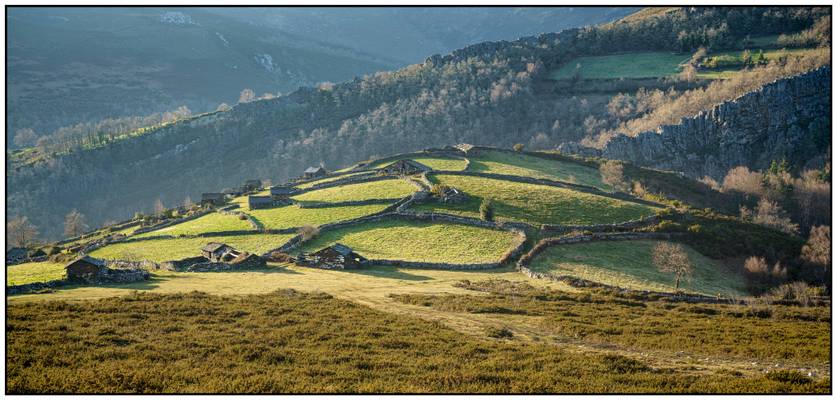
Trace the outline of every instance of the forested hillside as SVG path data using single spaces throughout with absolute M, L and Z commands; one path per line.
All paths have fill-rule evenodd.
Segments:
M 366 76 L 345 83 L 301 89 L 289 95 L 235 106 L 231 110 L 186 120 L 99 146 L 91 146 L 92 140 L 78 142 L 71 152 L 56 156 L 37 149 L 11 156 L 8 162 L 8 215 L 26 215 L 41 227 L 42 233 L 54 236 L 64 214 L 77 208 L 95 223 L 129 216 L 139 209 L 149 210 L 157 198 L 169 206 L 200 195 L 198 191 L 236 186 L 248 178 L 283 180 L 300 173 L 307 166 L 323 163 L 329 169 L 380 155 L 462 142 L 501 146 L 523 143 L 530 148 L 547 149 L 569 141 L 596 141 L 623 126 L 687 95 L 693 97 L 717 79 L 682 75 L 670 76 L 588 80 L 576 75 L 568 79 L 551 79 L 552 72 L 587 57 L 639 52 L 679 53 L 685 61 L 694 58 L 695 51 L 710 54 L 756 48 L 792 47 L 778 40 L 810 29 L 820 20 L 831 17 L 829 8 L 733 8 L 650 9 L 615 23 L 524 38 L 513 42 L 488 42 L 470 46 L 397 71 Z M 805 46 L 821 46 L 803 54 L 789 53 L 731 71 L 751 83 L 748 77 L 771 76 L 766 70 L 796 73 L 828 63 L 830 37 Z M 748 88 L 731 78 L 723 93 L 735 97 Z M 692 110 L 685 106 L 667 114 L 686 118 Z

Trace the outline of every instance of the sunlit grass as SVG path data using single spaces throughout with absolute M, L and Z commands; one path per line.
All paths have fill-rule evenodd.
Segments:
M 492 200 L 496 217 L 502 220 L 512 220 L 538 224 L 559 224 L 580 225 L 624 222 L 652 215 L 655 208 L 644 205 L 576 191 L 562 188 L 514 182 L 504 180 L 465 176 L 443 175 L 432 175 L 433 180 L 462 190 L 470 196 L 469 200 L 460 204 L 444 204 L 432 202 L 416 206 L 416 210 L 444 212 L 479 218 L 479 205 L 484 197 Z
M 660 272 L 652 263 L 651 256 L 653 247 L 660 242 L 653 240 L 602 242 L 554 246 L 549 248 L 538 256 L 530 266 L 532 270 L 576 277 L 615 286 L 639 290 L 647 290 L 669 292 L 674 291 L 674 279 L 671 274 Z M 684 245 L 694 268 L 693 279 L 689 282 L 682 282 L 681 289 L 709 295 L 745 295 L 745 283 L 741 276 L 731 271 L 721 263 L 706 257 Z
M 498 261 L 503 253 L 513 246 L 515 234 L 509 232 L 469 226 L 439 223 L 429 223 L 412 221 L 390 220 L 351 226 L 332 231 L 325 232 L 303 246 L 302 251 L 314 251 L 337 242 L 350 246 L 358 253 L 369 259 L 386 259 L 410 261 L 442 263 L 486 263 Z
M 239 219 L 236 215 L 228 215 L 217 213 L 211 213 L 195 219 L 156 230 L 137 235 L 138 238 L 165 235 L 179 236 L 180 235 L 192 235 L 210 232 L 234 231 L 251 230 L 253 228 L 248 221 Z
M 180 259 L 188 257 L 199 256 L 201 248 L 209 242 L 220 242 L 225 243 L 239 250 L 260 254 L 281 246 L 294 234 L 250 234 L 248 235 L 239 235 L 212 237 L 163 239 L 111 244 L 91 252 L 90 256 L 106 259 L 137 260 L 147 260 L 158 262 Z
M 61 263 L 48 262 L 31 262 L 7 266 L 6 271 L 7 275 L 7 285 L 18 285 L 36 282 L 44 282 L 54 280 L 62 279 L 65 274 L 64 268 L 65 264 Z
M 390 180 L 385 180 L 352 184 L 310 191 L 293 197 L 293 199 L 303 202 L 309 201 L 318 202 L 327 202 L 332 203 L 336 202 L 357 201 L 375 199 L 400 199 L 416 191 L 416 187 L 405 180 L 399 179 L 392 179 Z
M 389 205 L 383 204 L 375 204 L 371 205 L 333 207 L 323 208 L 301 208 L 295 205 L 264 209 L 248 210 L 246 212 L 255 218 L 268 229 L 280 229 L 304 226 L 305 225 L 320 225 L 328 223 L 348 220 L 376 213 L 385 209 Z
M 597 169 L 576 163 L 535 157 L 529 155 L 487 150 L 482 152 L 477 156 L 470 158 L 469 171 L 513 175 L 536 178 L 557 180 L 596 187 L 606 190 L 611 190 L 609 186 L 602 183 L 600 174 Z

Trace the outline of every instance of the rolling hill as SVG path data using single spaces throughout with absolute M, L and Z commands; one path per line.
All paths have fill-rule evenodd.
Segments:
M 50 260 L 9 266 L 7 286 L 44 282 L 63 278 L 63 260 L 84 253 L 112 262 L 141 264 L 151 272 L 151 280 L 124 284 L 63 284 L 9 296 L 9 391 L 111 392 L 230 391 L 265 393 L 353 391 L 362 392 L 513 392 L 576 391 L 623 392 L 639 388 L 646 392 L 822 392 L 828 390 L 830 307 L 803 307 L 776 302 L 762 309 L 738 300 L 753 289 L 742 267 L 729 264 L 729 258 L 747 254 L 795 257 L 802 245 L 796 238 L 768 228 L 663 199 L 656 201 L 617 192 L 600 182 L 595 162 L 545 153 L 474 147 L 430 149 L 360 163 L 320 177 L 290 182 L 292 204 L 250 209 L 247 196 L 268 194 L 263 188 L 227 200 L 225 204 L 180 208 L 168 218 L 127 221 L 57 245 L 62 253 Z M 195 257 L 209 242 L 222 242 L 242 251 L 276 257 L 276 250 L 298 258 L 340 242 L 368 260 L 358 269 L 327 269 L 276 259 L 261 267 L 203 272 L 164 268 L 164 262 Z M 654 245 L 665 242 L 682 246 L 695 271 L 677 295 L 672 275 L 658 271 L 649 259 Z M 457 213 L 438 195 L 440 182 L 463 191 L 470 201 L 491 200 L 497 220 L 482 220 L 479 213 Z M 384 175 L 384 168 L 398 160 L 424 160 L 431 170 L 407 176 Z M 663 172 L 646 171 L 645 179 L 666 185 Z M 698 193 L 699 182 L 685 180 L 682 190 Z M 541 208 L 561 210 L 560 216 L 543 215 Z M 45 356 L 61 349 L 60 362 Z M 102 374 L 87 374 L 94 361 Z M 308 238 L 304 226 L 319 228 Z

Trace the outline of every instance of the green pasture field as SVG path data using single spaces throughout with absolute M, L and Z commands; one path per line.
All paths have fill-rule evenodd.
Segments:
M 521 176 L 535 178 L 556 180 L 596 187 L 605 190 L 612 190 L 609 186 L 602 183 L 600 174 L 597 169 L 576 163 L 542 158 L 521 154 L 487 150 L 474 157 L 470 157 L 469 171 Z
M 308 252 L 315 251 L 337 242 L 350 246 L 354 251 L 368 259 L 381 259 L 441 263 L 486 263 L 495 262 L 516 243 L 516 235 L 510 232 L 463 225 L 396 220 L 387 220 L 345 227 L 340 229 L 321 233 L 318 237 L 304 244 L 300 251 Z
M 534 271 L 570 276 L 630 289 L 669 292 L 674 291 L 674 279 L 671 274 L 659 272 L 651 260 L 652 248 L 661 241 L 649 240 L 634 241 L 598 242 L 554 246 L 541 253 L 533 262 L 530 267 Z M 745 296 L 745 283 L 742 276 L 729 270 L 725 265 L 704 256 L 687 246 L 684 246 L 694 269 L 692 280 L 681 283 L 681 289 L 708 295 Z
M 260 254 L 279 247 L 294 235 L 290 234 L 255 234 L 211 237 L 161 239 L 122 243 L 116 243 L 94 250 L 90 255 L 94 257 L 106 259 L 138 260 L 147 260 L 158 262 L 175 260 L 200 255 L 200 249 L 208 243 L 213 242 L 225 243 L 239 250 Z
M 470 196 L 468 201 L 458 204 L 445 204 L 433 202 L 418 205 L 414 209 L 422 211 L 434 211 L 479 218 L 479 205 L 484 197 L 492 200 L 496 217 L 502 220 L 511 220 L 537 224 L 552 224 L 581 225 L 624 222 L 652 215 L 654 211 L 653 207 L 562 188 L 478 177 L 446 175 L 432 175 L 432 180 L 460 189 Z
M 405 180 L 399 179 L 389 179 L 387 180 L 359 183 L 316 190 L 304 193 L 293 197 L 293 199 L 302 202 L 324 202 L 333 203 L 337 202 L 358 201 L 374 199 L 390 199 L 395 200 L 407 196 L 416 191 L 416 187 Z

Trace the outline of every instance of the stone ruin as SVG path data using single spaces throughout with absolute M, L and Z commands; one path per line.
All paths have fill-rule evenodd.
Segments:
M 451 187 L 447 187 L 438 195 L 438 199 L 440 203 L 449 204 L 457 204 L 462 203 L 468 200 L 468 195 L 458 189 Z
M 161 269 L 184 272 L 200 272 L 223 271 L 251 269 L 257 269 L 266 267 L 266 260 L 257 255 L 245 252 L 240 252 L 225 244 L 219 243 L 210 243 L 202 248 L 202 255 L 200 256 L 164 262 L 159 265 Z

